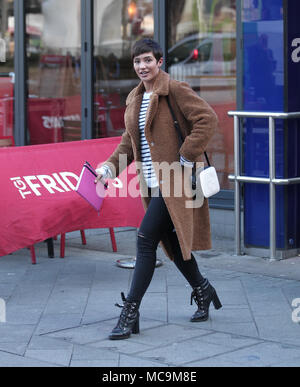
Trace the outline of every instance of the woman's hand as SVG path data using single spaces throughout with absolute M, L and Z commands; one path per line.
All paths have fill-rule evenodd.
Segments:
M 108 183 L 107 185 L 106 179 L 110 178 L 111 176 L 110 168 L 108 166 L 104 165 L 100 166 L 102 167 L 96 169 L 97 176 L 95 180 L 95 184 L 98 184 L 96 183 L 101 182 L 107 189 L 108 187 Z
M 104 178 L 102 174 L 98 174 L 95 180 L 95 184 L 98 184 L 96 183 L 100 182 L 105 185 L 106 183 Z

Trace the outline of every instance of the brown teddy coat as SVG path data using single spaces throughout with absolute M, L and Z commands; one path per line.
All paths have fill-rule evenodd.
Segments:
M 188 84 L 170 79 L 168 74 L 161 70 L 160 71 L 154 85 L 153 93 L 150 100 L 145 127 L 145 133 L 150 149 L 152 160 L 161 191 L 178 236 L 184 260 L 190 260 L 192 250 L 207 250 L 211 248 L 211 239 L 208 203 L 206 198 L 201 208 L 186 208 L 186 201 L 191 201 L 191 196 L 183 194 L 179 198 L 174 193 L 176 183 L 178 189 L 178 180 L 175 180 L 175 175 L 179 176 L 177 171 L 164 177 L 155 164 L 165 162 L 170 163 L 179 162 L 180 155 L 190 161 L 202 161 L 201 157 L 217 126 L 217 116 L 210 106 L 193 91 Z M 139 126 L 139 114 L 144 91 L 144 86 L 142 82 L 130 92 L 126 101 L 125 124 L 126 130 L 119 145 L 107 162 L 113 163 L 116 178 L 126 166 L 119 167 L 119 154 L 127 154 L 128 166 L 132 161 L 141 162 Z M 185 139 L 180 149 L 178 137 L 166 99 L 167 94 Z M 143 205 L 146 211 L 150 199 L 146 197 L 147 187 L 140 168 L 137 168 Z M 161 244 L 168 257 L 173 260 L 173 256 L 171 246 L 168 240 L 162 239 Z M 179 183 L 190 185 L 187 179 L 185 183 L 181 173 Z M 170 185 L 170 189 L 166 188 Z

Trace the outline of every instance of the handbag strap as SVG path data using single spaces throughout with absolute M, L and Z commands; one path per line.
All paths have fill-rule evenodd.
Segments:
M 183 138 L 182 132 L 180 128 L 179 123 L 176 118 L 175 114 L 170 103 L 169 96 L 167 95 L 166 97 L 169 108 L 170 111 L 172 116 L 175 128 L 177 132 L 178 137 L 180 146 L 182 145 L 184 141 L 184 136 Z M 204 153 L 207 163 L 209 167 L 211 166 L 206 152 L 205 150 Z M 194 165 L 195 167 L 195 164 Z

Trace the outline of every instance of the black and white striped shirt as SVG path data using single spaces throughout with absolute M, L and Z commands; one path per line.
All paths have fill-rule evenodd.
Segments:
M 141 148 L 141 155 L 143 174 L 146 182 L 148 186 L 152 188 L 158 186 L 158 184 L 155 173 L 152 163 L 151 155 L 148 143 L 146 139 L 144 130 L 145 128 L 146 117 L 150 99 L 152 93 L 146 93 L 145 91 L 143 98 L 140 110 L 139 119 L 140 142 Z

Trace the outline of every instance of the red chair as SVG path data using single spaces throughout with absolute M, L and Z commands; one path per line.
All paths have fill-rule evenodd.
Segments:
M 64 233 L 62 234 L 61 234 L 60 253 L 60 258 L 64 258 L 65 256 L 65 233 Z M 112 246 L 114 252 L 117 252 L 117 248 L 115 236 L 113 228 L 109 228 Z M 82 243 L 84 245 L 86 245 L 86 240 L 84 230 L 80 230 Z
M 31 256 L 32 264 L 36 264 L 36 257 L 34 245 L 31 246 L 27 248 L 30 250 L 31 254 Z

